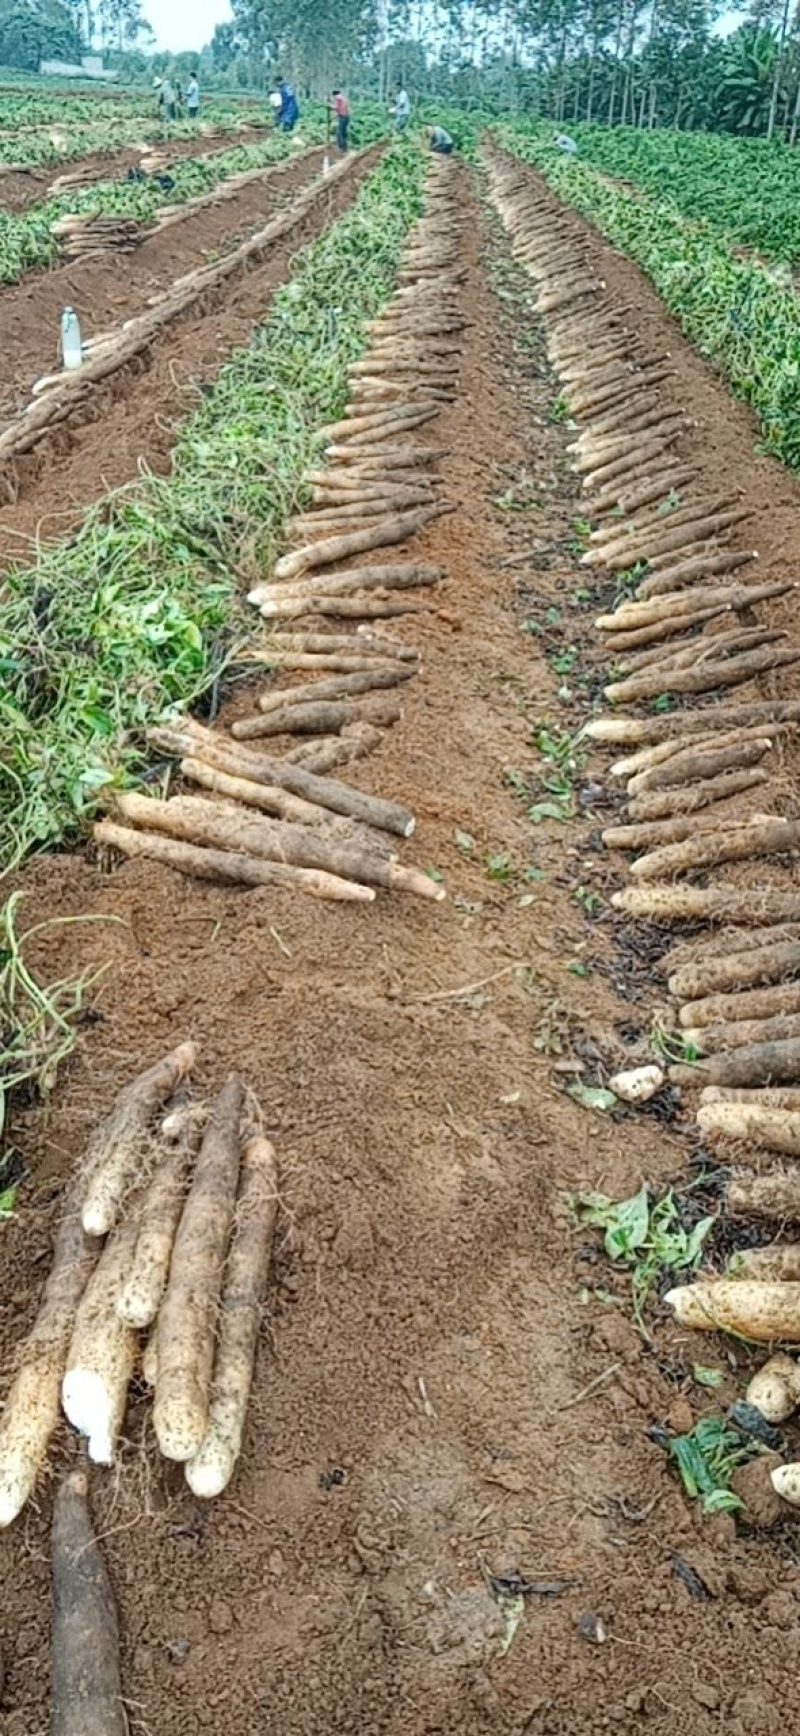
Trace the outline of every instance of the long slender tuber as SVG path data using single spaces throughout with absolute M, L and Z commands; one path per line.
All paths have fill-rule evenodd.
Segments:
M 791 1281 L 800 1282 L 800 1243 L 774 1243 L 761 1247 L 736 1250 L 731 1263 L 731 1275 L 780 1282 Z
M 674 1311 L 679 1324 L 695 1329 L 727 1331 L 755 1341 L 769 1343 L 779 1340 L 800 1343 L 800 1283 L 777 1284 L 758 1280 L 721 1278 L 678 1287 L 667 1292 L 664 1300 Z
M 779 982 L 800 972 L 800 939 L 757 946 L 740 951 L 720 948 L 718 952 L 697 958 L 683 965 L 669 977 L 668 986 L 671 994 L 680 1001 L 693 1001 L 696 1010 L 704 1007 L 704 997 L 761 983 Z M 692 1022 L 705 1022 L 703 1015 Z
M 227 882 L 252 888 L 270 886 L 301 891 L 324 901 L 345 902 L 373 902 L 375 895 L 373 889 L 325 872 L 307 869 L 230 850 L 198 847 L 152 832 L 136 830 L 105 819 L 95 825 L 93 835 L 98 844 L 110 846 L 131 857 L 142 857 L 192 877 L 206 880 Z
M 346 697 L 338 701 L 333 700 L 285 705 L 238 719 L 232 724 L 232 734 L 238 742 L 287 734 L 298 735 L 337 734 L 344 726 L 363 719 L 381 727 L 387 727 L 398 721 L 401 715 L 401 704 L 394 698 L 375 700 L 367 699 L 353 700 Z
M 707 1058 L 695 1067 L 679 1065 L 670 1068 L 670 1078 L 673 1083 L 695 1085 L 715 1085 L 729 1087 L 752 1087 L 791 1084 L 800 1079 L 800 1040 L 796 1038 L 776 1042 L 759 1044 L 716 1054 Z
M 303 682 L 292 687 L 266 691 L 259 696 L 259 708 L 264 712 L 284 709 L 288 706 L 338 699 L 393 688 L 412 678 L 417 671 L 409 665 L 391 668 L 376 664 L 373 670 L 340 675 L 316 682 Z
M 231 1480 L 240 1453 L 252 1378 L 264 1291 L 269 1267 L 277 1208 L 277 1172 L 273 1147 L 265 1138 L 252 1138 L 243 1147 L 241 1181 L 233 1236 L 225 1270 L 207 1429 L 200 1450 L 186 1465 L 186 1479 L 195 1496 L 211 1498 L 221 1493 Z
M 224 763 L 224 769 L 240 770 L 241 775 L 287 788 L 294 793 L 331 811 L 407 838 L 414 834 L 415 819 L 408 810 L 393 802 L 366 794 L 336 780 L 313 775 L 294 765 L 230 743 L 230 754 Z M 213 764 L 220 737 L 192 719 L 186 719 L 186 733 L 192 745 L 189 751 Z M 184 740 L 185 736 L 175 736 L 177 740 Z M 162 740 L 166 732 L 160 732 Z
M 629 801 L 629 818 L 635 822 L 650 822 L 698 813 L 730 798 L 734 794 L 769 783 L 769 775 L 766 770 L 756 767 L 751 770 L 731 771 L 706 780 L 690 783 L 684 788 L 668 787 L 660 790 L 646 791 Z M 710 827 L 715 823 L 716 816 L 703 815 L 704 824 Z
M 117 1303 L 130 1266 L 137 1235 L 136 1221 L 124 1223 L 110 1236 L 78 1306 L 62 1387 L 62 1405 L 69 1422 L 88 1439 L 90 1460 L 107 1466 L 114 1461 L 116 1445 L 123 1424 L 128 1388 L 136 1357 L 136 1335 L 117 1313 Z
M 782 818 L 700 833 L 695 838 L 672 845 L 666 845 L 634 861 L 630 871 L 638 879 L 658 879 L 726 862 L 746 860 L 796 851 L 800 842 L 800 825 Z
M 800 1012 L 800 981 L 789 981 L 766 987 L 760 987 L 735 993 L 714 995 L 686 1003 L 680 1009 L 680 1022 L 682 1026 L 697 1027 L 727 1021 L 735 1022 L 769 1018 L 782 1014 Z
M 191 1186 L 174 1241 L 168 1285 L 158 1318 L 157 1371 L 154 1423 L 160 1449 L 167 1458 L 186 1462 L 200 1450 L 208 1424 L 211 1382 L 217 1319 L 225 1258 L 235 1203 L 240 1169 L 240 1122 L 246 1093 L 242 1079 L 233 1074 L 221 1092 L 203 1138 Z
M 115 1223 L 123 1200 L 145 1152 L 148 1126 L 155 1111 L 191 1071 L 197 1057 L 194 1043 L 186 1041 L 122 1089 L 110 1114 L 100 1125 L 93 1136 L 87 1157 L 83 1209 L 83 1227 L 88 1234 L 102 1236 L 108 1233 Z
M 670 675 L 646 672 L 609 685 L 603 690 L 610 703 L 625 703 L 657 696 L 664 691 L 675 693 L 700 693 L 741 684 L 757 676 L 794 663 L 800 659 L 800 648 L 764 646 L 717 662 L 710 660 L 693 668 L 679 670 Z
M 638 918 L 648 918 L 655 921 L 682 920 L 732 921 L 756 924 L 794 922 L 800 921 L 800 892 L 786 892 L 757 887 L 749 891 L 724 887 L 701 888 L 691 886 L 656 883 L 631 887 L 613 895 L 612 902 L 614 907 Z
M 761 1150 L 770 1150 L 794 1157 L 800 1156 L 800 1114 L 787 1109 L 766 1107 L 753 1104 L 728 1103 L 702 1104 L 697 1112 L 697 1122 L 702 1134 L 717 1134 L 727 1138 L 746 1141 Z
M 197 797 L 179 797 L 163 803 L 129 792 L 118 795 L 117 806 L 125 819 L 165 832 L 172 838 L 228 850 L 341 876 L 345 879 L 409 892 L 437 901 L 445 898 L 444 890 L 427 875 L 401 865 L 375 852 L 341 840 L 330 830 L 281 825 L 226 804 L 220 804 Z
M 88 1507 L 88 1473 L 82 1466 L 69 1470 L 61 1481 L 54 1502 L 51 1545 L 52 1567 L 51 1713 L 49 1726 L 50 1736 L 127 1736 L 129 1725 L 123 1699 L 120 1673 L 118 1620 L 112 1587 L 95 1538 Z
M 788 1172 L 777 1169 L 763 1175 L 739 1175 L 730 1182 L 727 1193 L 727 1208 L 734 1216 L 784 1218 L 791 1222 L 800 1221 L 800 1169 L 794 1168 Z
M 70 1192 L 56 1237 L 51 1268 L 34 1323 L 21 1348 L 17 1372 L 11 1384 L 0 1423 L 0 1529 L 12 1523 L 32 1494 L 58 1421 L 62 1379 L 78 1304 L 99 1256 L 101 1243 L 85 1234 L 81 1221 L 81 1199 L 77 1188 Z
M 119 1318 L 133 1328 L 142 1329 L 151 1325 L 156 1318 L 166 1286 L 174 1238 L 183 1208 L 189 1171 L 201 1134 L 201 1123 L 197 1117 L 189 1117 L 179 1128 L 178 1135 L 165 1150 L 154 1172 L 142 1205 L 128 1271 L 116 1302 Z

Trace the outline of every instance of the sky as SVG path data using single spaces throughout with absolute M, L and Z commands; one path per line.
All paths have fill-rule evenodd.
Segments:
M 159 49 L 171 51 L 199 51 L 210 39 L 216 25 L 229 19 L 231 15 L 228 0 L 144 0 L 143 10 L 156 34 L 156 44 Z

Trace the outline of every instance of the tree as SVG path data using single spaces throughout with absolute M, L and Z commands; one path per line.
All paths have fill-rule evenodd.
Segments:
M 113 49 L 121 53 L 127 48 L 131 48 L 144 38 L 154 39 L 154 32 L 142 13 L 141 0 L 99 0 L 97 15 L 100 29 L 101 41 L 104 54 Z
M 42 58 L 74 61 L 80 57 L 82 50 L 81 39 L 68 8 L 57 0 L 0 0 L 0 62 L 8 66 L 37 71 Z

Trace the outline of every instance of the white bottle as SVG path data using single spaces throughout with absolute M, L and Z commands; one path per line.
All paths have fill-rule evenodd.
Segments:
M 74 309 L 68 306 L 64 308 L 61 318 L 61 346 L 63 366 L 65 370 L 72 370 L 81 367 L 83 360 L 83 349 L 79 319 Z

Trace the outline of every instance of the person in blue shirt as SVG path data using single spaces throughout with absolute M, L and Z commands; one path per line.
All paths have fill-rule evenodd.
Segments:
M 284 132 L 292 132 L 297 123 L 300 115 L 298 102 L 292 85 L 279 76 L 275 87 L 281 99 L 281 105 L 277 112 L 276 119 L 277 126 Z

